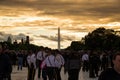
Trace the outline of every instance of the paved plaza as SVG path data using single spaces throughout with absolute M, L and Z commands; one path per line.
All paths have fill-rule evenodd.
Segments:
M 12 75 L 12 80 L 27 80 L 27 68 L 23 67 L 23 68 L 22 72 L 20 69 L 18 72 L 17 67 L 14 67 L 13 70 L 12 74 L 11 77 Z M 97 80 L 97 78 L 89 78 L 89 73 L 88 72 L 84 72 L 80 71 L 79 78 L 79 80 Z M 64 74 L 64 69 L 62 68 L 61 72 L 62 80 L 69 80 L 66 78 L 68 78 L 67 74 Z M 37 78 L 37 76 L 35 76 L 35 80 L 39 80 Z M 36 74 L 37 75 L 37 71 Z M 42 80 L 41 78 L 40 80 Z

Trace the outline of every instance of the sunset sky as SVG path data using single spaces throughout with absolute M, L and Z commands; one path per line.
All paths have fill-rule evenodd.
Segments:
M 26 39 L 25 38 L 25 36 L 30 36 L 30 43 L 41 46 L 53 48 L 57 48 L 57 28 L 60 27 L 61 31 L 61 48 L 65 48 L 70 45 L 71 41 L 75 41 L 82 40 L 80 39 L 89 33 L 87 32 L 90 32 L 94 30 L 99 27 L 103 27 L 116 30 L 120 30 L 120 0 L 0 0 L 0 41 L 3 41 L 7 39 L 9 35 L 10 37 L 11 35 L 12 40 L 19 40 L 22 38 Z

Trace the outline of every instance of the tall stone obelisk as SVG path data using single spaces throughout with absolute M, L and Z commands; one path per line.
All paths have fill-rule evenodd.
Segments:
M 60 27 L 58 27 L 58 49 L 60 52 Z

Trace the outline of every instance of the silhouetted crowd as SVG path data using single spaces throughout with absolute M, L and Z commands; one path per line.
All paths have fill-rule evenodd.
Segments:
M 88 72 L 90 78 L 95 78 L 100 76 L 102 75 L 98 73 L 101 72 L 103 72 L 107 70 L 109 68 L 114 68 L 114 64 L 113 63 L 112 58 L 114 54 L 119 52 L 120 53 L 119 51 L 102 51 L 84 50 L 77 51 L 71 50 L 60 51 L 56 49 L 52 49 L 41 47 L 39 51 L 33 51 L 32 49 L 27 51 L 25 50 L 17 50 L 19 51 L 10 50 L 4 45 L 0 45 L 0 80 L 11 80 L 12 67 L 14 69 L 17 64 L 17 70 L 22 70 L 23 67 L 27 67 L 28 69 L 28 73 L 27 80 L 34 80 L 36 71 L 37 71 L 38 75 L 37 74 L 38 80 L 40 80 L 41 76 L 43 79 L 44 80 L 61 80 L 61 74 L 60 74 L 62 66 L 64 68 L 64 72 L 65 74 L 68 73 L 68 80 L 79 80 L 79 73 L 82 69 L 83 72 Z M 119 77 L 114 80 L 120 80 L 120 77 Z M 105 80 L 103 79 L 98 79 L 101 80 Z M 106 80 L 108 80 L 107 77 Z M 120 72 L 119 74 L 118 77 L 120 74 Z

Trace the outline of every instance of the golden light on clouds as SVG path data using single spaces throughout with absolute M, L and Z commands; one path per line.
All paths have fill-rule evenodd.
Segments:
M 99 0 L 91 0 L 93 1 L 85 0 L 14 0 L 8 1 L 10 0 L 0 0 L 0 35 L 1 33 L 0 41 L 3 40 L 5 40 L 8 36 L 12 36 L 15 39 L 19 38 L 24 37 L 27 35 L 29 35 L 31 39 L 31 43 L 38 45 L 40 45 L 53 48 L 57 48 L 57 28 L 60 27 L 61 29 L 61 47 L 64 48 L 70 45 L 71 41 L 78 40 L 79 40 L 90 32 L 99 27 L 103 27 L 112 29 L 116 30 L 120 30 L 120 5 L 119 6 L 120 0 L 103 0 L 105 1 Z M 16 37 L 19 36 L 21 37 Z M 21 35 L 22 33 L 22 37 Z

